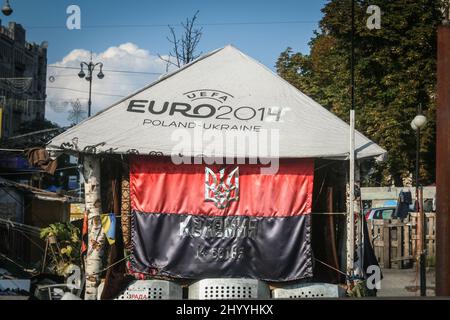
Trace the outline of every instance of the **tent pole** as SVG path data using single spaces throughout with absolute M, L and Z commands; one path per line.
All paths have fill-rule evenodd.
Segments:
M 86 286 L 85 295 L 85 300 L 97 300 L 97 290 L 100 283 L 100 277 L 99 272 L 101 268 L 104 251 L 105 236 L 102 230 L 101 217 L 101 204 L 100 181 L 100 159 L 91 155 L 85 155 L 84 160 L 85 198 L 86 211 L 88 216 L 88 244 L 85 267 L 85 282 Z

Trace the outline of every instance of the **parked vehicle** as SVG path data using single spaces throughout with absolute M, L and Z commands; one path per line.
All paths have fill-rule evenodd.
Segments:
M 375 208 L 367 209 L 365 213 L 365 216 L 366 220 L 383 220 L 381 219 L 388 220 L 393 219 L 397 216 L 395 216 L 396 208 L 394 207 L 384 207 L 380 208 Z

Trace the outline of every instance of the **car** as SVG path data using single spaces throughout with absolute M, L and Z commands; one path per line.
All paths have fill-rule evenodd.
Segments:
M 386 220 L 395 219 L 395 215 L 396 209 L 395 207 L 382 207 L 380 208 L 375 208 L 367 209 L 365 213 L 365 216 L 366 220 L 382 220 L 382 219 Z

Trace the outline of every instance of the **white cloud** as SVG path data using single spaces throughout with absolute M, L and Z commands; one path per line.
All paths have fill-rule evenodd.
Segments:
M 101 80 L 97 78 L 99 67 L 94 72 L 94 76 L 92 92 L 92 115 L 109 106 L 123 97 L 130 94 L 157 79 L 159 75 L 166 72 L 166 63 L 158 57 L 132 43 L 125 43 L 115 47 L 111 47 L 101 53 L 92 53 L 93 62 L 103 62 L 105 77 Z M 71 122 L 67 119 L 71 108 L 70 101 L 80 100 L 87 113 L 87 105 L 89 86 L 88 80 L 78 78 L 78 74 L 81 61 L 89 62 L 91 53 L 83 49 L 75 49 L 58 62 L 51 65 L 62 67 L 74 67 L 78 69 L 48 67 L 47 78 L 54 77 L 54 82 L 47 81 L 47 95 L 46 118 L 61 125 L 67 125 Z M 108 71 L 113 70 L 156 73 L 152 74 L 120 73 Z

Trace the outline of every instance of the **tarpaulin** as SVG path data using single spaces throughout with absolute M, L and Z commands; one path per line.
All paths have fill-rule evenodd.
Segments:
M 191 157 L 202 156 L 239 158 L 243 157 L 258 158 L 270 157 L 291 158 L 324 158 L 344 160 L 348 158 L 350 134 L 349 125 L 331 112 L 287 82 L 271 70 L 231 45 L 206 54 L 133 93 L 54 138 L 49 143 L 47 148 L 54 151 L 67 150 L 74 152 L 176 156 L 180 154 Z M 355 154 L 358 159 L 386 154 L 385 150 L 357 131 L 355 137 Z M 240 148 L 229 148 L 223 146 L 234 146 L 238 140 Z M 273 148 L 272 139 L 277 141 L 277 147 Z M 198 136 L 194 144 L 190 137 Z
M 310 159 L 281 159 L 278 173 L 270 175 L 260 174 L 261 165 L 174 165 L 168 160 L 153 160 L 137 156 L 130 159 L 130 185 L 132 216 L 132 272 L 192 279 L 208 277 L 247 277 L 270 281 L 289 281 L 312 276 L 311 225 L 311 206 L 313 183 L 314 162 Z

